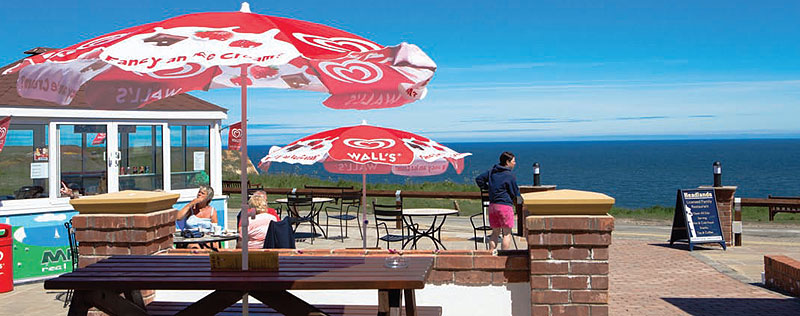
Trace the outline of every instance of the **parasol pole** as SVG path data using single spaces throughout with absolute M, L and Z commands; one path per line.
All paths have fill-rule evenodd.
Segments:
M 362 173 L 362 228 L 363 232 L 362 236 L 363 248 L 366 249 L 367 226 L 368 222 L 366 212 L 366 173 Z
M 240 213 L 242 249 L 242 270 L 248 270 L 248 237 L 249 215 L 248 207 L 247 162 L 247 106 L 247 72 L 248 64 L 243 64 L 241 67 L 240 79 L 241 93 L 241 121 L 242 137 L 240 150 L 241 156 L 240 172 L 241 194 L 241 209 Z M 243 315 L 248 315 L 248 293 L 244 293 L 243 298 Z
M 249 222 L 248 205 L 247 166 L 247 123 L 246 119 L 247 111 L 247 72 L 248 64 L 241 65 L 241 72 L 240 76 L 241 80 L 241 122 L 242 136 L 240 152 L 241 154 L 240 176 L 241 190 L 241 218 L 242 256 L 242 270 L 248 270 L 248 230 Z

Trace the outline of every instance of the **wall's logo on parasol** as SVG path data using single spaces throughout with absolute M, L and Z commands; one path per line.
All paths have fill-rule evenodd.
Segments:
M 128 33 L 119 33 L 121 34 L 116 34 L 94 39 L 85 43 L 81 44 L 76 50 L 80 50 L 92 48 L 106 44 L 114 41 L 128 35 Z
M 188 63 L 178 68 L 162 70 L 149 73 L 146 74 L 152 78 L 161 79 L 176 79 L 187 78 L 192 77 L 199 74 L 205 70 L 202 66 L 196 63 Z
M 7 130 L 7 128 L 5 127 L 0 127 L 0 139 L 2 139 L 6 136 Z
M 364 52 L 372 50 L 378 50 L 382 48 L 381 46 L 365 40 L 345 37 L 336 37 L 328 38 L 319 36 L 300 33 L 293 33 L 293 36 L 305 43 L 313 46 L 336 52 Z
M 231 134 L 235 139 L 241 138 L 242 134 L 242 129 L 233 129 L 231 130 Z
M 379 81 L 383 76 L 382 70 L 375 64 L 363 61 L 355 60 L 348 60 L 341 63 L 331 62 L 321 62 L 318 66 L 325 74 L 334 79 L 347 83 L 354 83 L 369 84 Z
M 353 148 L 362 149 L 372 150 L 379 149 L 387 149 L 392 147 L 395 145 L 395 141 L 392 139 L 364 139 L 351 138 L 347 139 L 344 139 L 343 142 L 346 145 Z

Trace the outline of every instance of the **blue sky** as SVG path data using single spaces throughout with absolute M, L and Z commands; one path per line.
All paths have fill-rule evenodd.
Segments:
M 365 111 L 336 111 L 321 106 L 325 94 L 261 89 L 250 89 L 251 144 L 284 144 L 302 136 L 328 128 L 358 123 L 365 118 L 369 123 L 421 133 L 443 142 L 508 140 L 512 141 L 800 137 L 800 127 L 796 122 L 800 110 L 800 2 L 794 1 L 510 1 L 316 1 L 296 2 L 250 1 L 253 12 L 307 20 L 347 30 L 388 46 L 405 41 L 420 46 L 439 66 L 426 99 L 400 108 Z M 4 65 L 24 56 L 20 52 L 36 46 L 62 47 L 119 29 L 193 12 L 238 10 L 240 1 L 116 1 L 24 2 L 6 2 L 0 16 L 4 35 L 0 39 L 0 60 Z M 230 109 L 230 123 L 238 120 L 239 90 L 214 90 L 192 94 Z

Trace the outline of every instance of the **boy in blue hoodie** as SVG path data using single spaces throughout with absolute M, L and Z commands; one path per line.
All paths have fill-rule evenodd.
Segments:
M 496 165 L 491 169 L 478 176 L 475 180 L 478 186 L 483 190 L 488 191 L 490 203 L 488 209 L 490 226 L 493 230 L 490 239 L 490 249 L 494 250 L 497 246 L 497 238 L 499 233 L 503 235 L 502 250 L 509 249 L 511 245 L 511 229 L 514 224 L 514 208 L 515 200 L 520 194 L 519 188 L 516 181 L 515 175 L 511 172 L 516 164 L 514 155 L 510 152 L 503 152 L 498 159 L 500 163 Z

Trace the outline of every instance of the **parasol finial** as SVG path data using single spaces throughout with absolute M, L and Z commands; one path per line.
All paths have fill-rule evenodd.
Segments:
M 242 2 L 240 12 L 249 13 L 251 13 L 250 6 L 248 2 Z
M 367 121 L 366 120 L 362 120 L 361 125 L 368 125 Z

